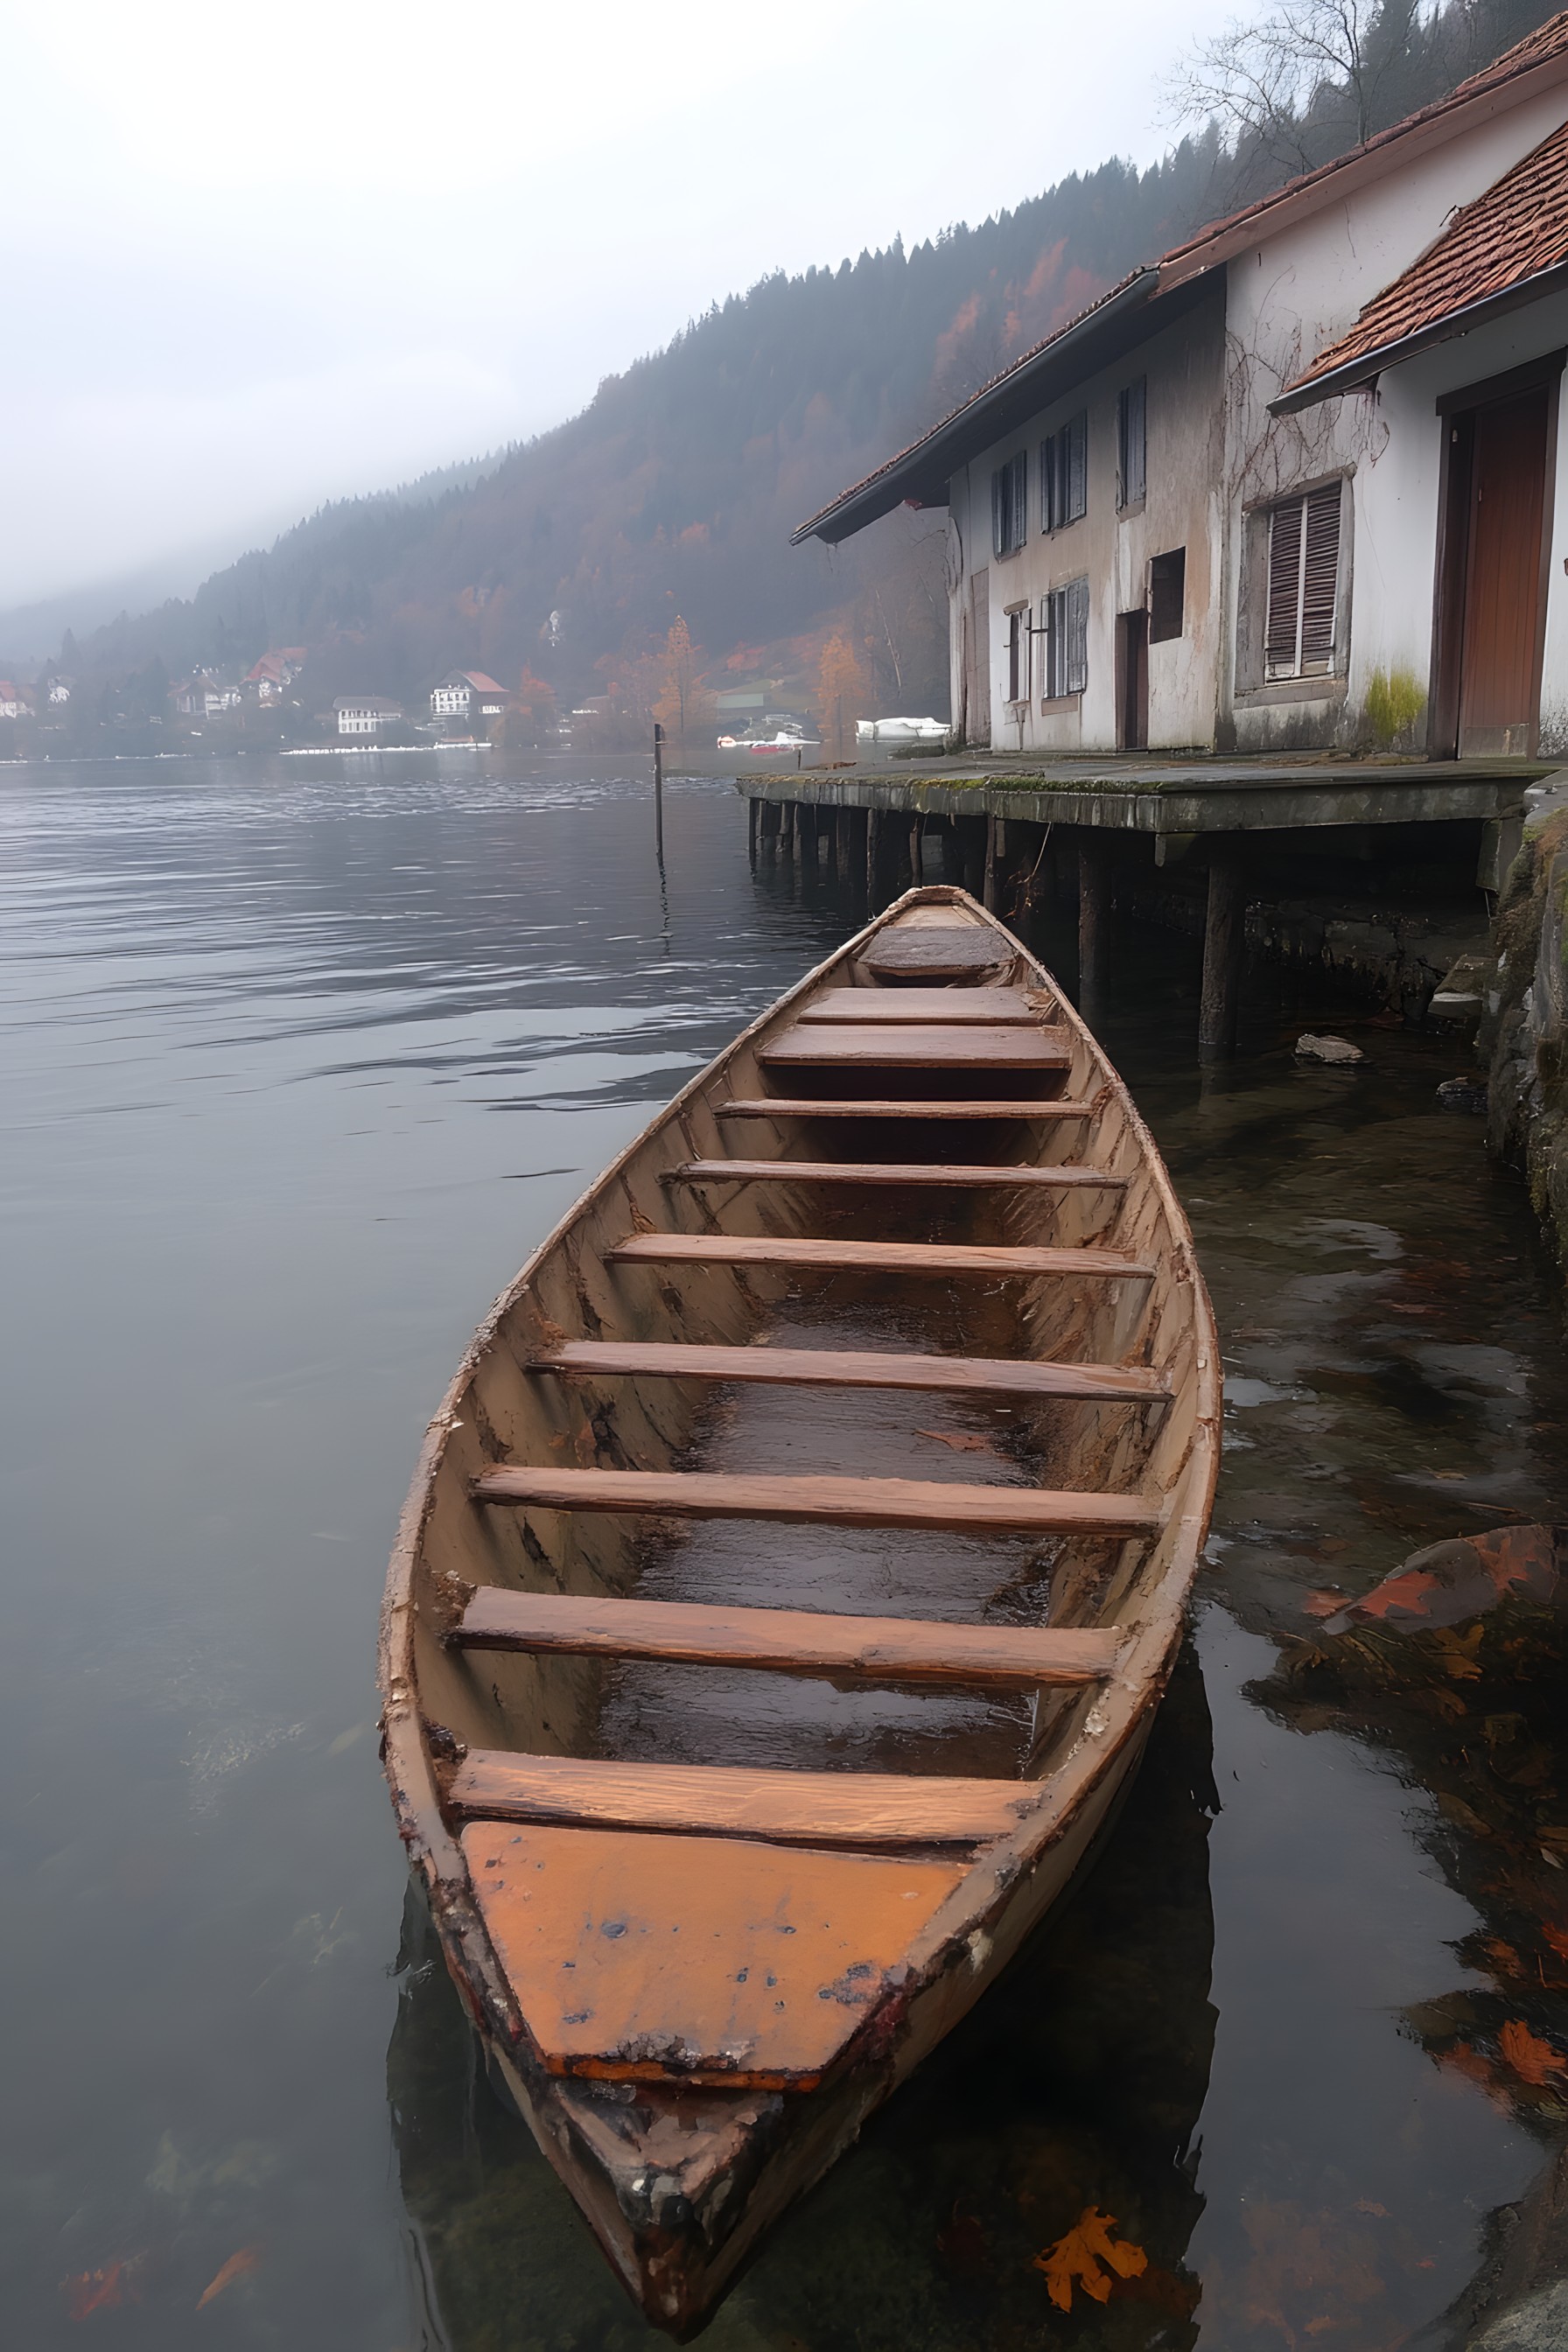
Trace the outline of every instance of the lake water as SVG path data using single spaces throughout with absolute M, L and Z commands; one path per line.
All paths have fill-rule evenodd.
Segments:
M 488 1301 L 598 1168 L 682 1081 L 860 919 L 815 877 L 747 866 L 743 805 L 722 783 L 668 788 L 667 879 L 654 866 L 647 776 L 430 756 L 94 763 L 0 770 L 5 1603 L 0 1742 L 8 1909 L 0 2290 L 6 2343 L 385 2352 L 637 2352 L 651 2344 L 523 2130 L 494 2103 L 406 1883 L 376 1758 L 373 1643 L 384 1560 L 424 1423 Z M 1121 934 L 1101 1032 L 1152 1123 L 1190 1212 L 1227 1346 L 1230 1443 L 1193 1642 L 1121 1830 L 1088 1887 L 771 2242 L 703 2339 L 716 2352 L 1002 2352 L 1043 2346 L 1377 2352 L 1454 2341 L 1504 2206 L 1531 2193 L 1562 2139 L 1568 2027 L 1568 1779 L 1556 1612 L 1508 1612 L 1484 1633 L 1332 1643 L 1302 1605 L 1314 1587 L 1361 1591 L 1424 1542 L 1520 1519 L 1568 1519 L 1568 1384 L 1552 1287 L 1519 1184 L 1486 1168 L 1479 1125 L 1435 1107 L 1456 1049 L 1391 1028 L 1352 1026 L 1368 1058 L 1355 1075 L 1295 1066 L 1289 1046 L 1308 1020 L 1260 976 L 1235 1068 L 1199 1076 L 1193 950 L 1144 929 Z M 1092 2205 L 1148 2255 L 1144 2271 L 1060 2313 L 1034 2259 Z M 1071 980 L 1070 942 L 1047 915 L 1037 941 Z

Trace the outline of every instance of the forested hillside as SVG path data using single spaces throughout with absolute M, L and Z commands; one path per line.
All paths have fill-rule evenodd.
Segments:
M 939 519 L 899 514 L 837 554 L 787 547 L 789 530 L 1125 273 L 1215 215 L 1435 98 L 1554 13 L 1529 0 L 1458 0 L 1424 25 L 1409 0 L 1385 0 L 1342 75 L 1298 70 L 1262 112 L 1237 106 L 1194 77 L 1195 100 L 1216 118 L 1143 173 L 1118 162 L 1063 182 L 1000 217 L 792 278 L 775 276 L 715 307 L 661 352 L 606 381 L 584 413 L 493 465 L 328 509 L 208 580 L 193 599 L 116 624 L 69 651 L 79 677 L 102 702 L 132 675 L 181 677 L 200 664 L 237 675 L 269 646 L 304 646 L 311 705 L 360 690 L 415 698 L 447 667 L 480 668 L 510 688 L 531 670 L 568 703 L 615 687 L 682 615 L 710 678 L 748 667 L 811 676 L 826 633 L 844 634 L 882 708 L 946 708 Z

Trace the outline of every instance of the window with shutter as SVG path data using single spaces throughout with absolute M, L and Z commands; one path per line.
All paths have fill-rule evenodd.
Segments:
M 1143 503 L 1146 493 L 1146 379 L 1139 377 L 1118 395 L 1118 506 L 1123 509 Z
M 992 473 L 993 549 L 998 559 L 1016 551 L 1025 544 L 1027 535 L 1027 452 L 1020 452 L 1005 465 Z
M 1302 573 L 1300 670 L 1303 675 L 1321 674 L 1331 668 L 1333 660 L 1342 495 L 1342 485 L 1336 481 L 1310 494 L 1306 499 Z
M 1067 591 L 1067 643 L 1065 691 L 1069 694 L 1082 693 L 1087 684 L 1087 642 L 1089 606 L 1089 584 L 1086 578 L 1072 583 Z
M 1042 600 L 1040 629 L 1044 643 L 1043 692 L 1047 699 L 1080 694 L 1087 687 L 1087 641 L 1089 584 L 1085 577 L 1052 593 Z
M 1008 668 L 1007 699 L 1012 703 L 1028 699 L 1028 608 L 1012 610 L 1007 615 L 1008 626 L 1007 654 Z
M 1043 442 L 1040 447 L 1040 520 L 1042 531 L 1052 532 L 1082 517 L 1087 508 L 1087 413 L 1080 413 Z
M 1065 520 L 1069 522 L 1079 518 L 1085 513 L 1087 505 L 1087 415 L 1081 413 L 1064 428 L 1067 440 L 1067 493 Z
M 1330 673 L 1334 662 L 1342 485 L 1338 480 L 1279 504 L 1269 513 L 1268 552 L 1268 592 L 1265 641 L 1265 675 L 1269 680 Z

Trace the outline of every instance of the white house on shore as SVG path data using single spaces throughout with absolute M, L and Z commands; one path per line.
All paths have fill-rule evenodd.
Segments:
M 1142 268 L 794 536 L 839 541 L 901 503 L 948 508 L 952 708 L 964 740 L 1035 754 L 1192 747 L 1239 751 L 1394 744 L 1444 756 L 1568 751 L 1568 520 L 1554 463 L 1568 339 L 1568 14 L 1563 14 L 1441 101 Z
M 484 674 L 454 670 L 447 673 L 430 691 L 430 709 L 433 719 L 458 718 L 470 720 L 478 717 L 494 717 L 505 713 L 509 701 L 507 689 Z
M 339 736 L 374 736 L 384 726 L 403 719 L 403 707 L 397 702 L 383 698 L 364 696 L 341 698 L 333 703 Z

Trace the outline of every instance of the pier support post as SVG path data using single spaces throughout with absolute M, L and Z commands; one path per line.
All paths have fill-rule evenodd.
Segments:
M 910 866 L 910 887 L 920 887 L 923 880 L 922 839 L 922 819 L 917 814 L 910 822 L 908 849 Z
M 1103 995 L 1108 967 L 1110 897 L 1109 863 L 1106 844 L 1089 833 L 1080 842 L 1079 855 L 1079 1008 Z
M 769 801 L 761 803 L 759 824 L 759 845 L 763 854 L 771 860 L 777 854 L 782 812 L 780 803 Z
M 996 908 L 999 876 L 1005 847 L 1005 822 L 988 814 L 985 820 L 986 832 L 982 894 L 982 901 L 986 909 L 994 912 Z
M 881 812 L 873 806 L 868 813 L 866 840 L 866 886 L 868 914 L 878 912 L 878 869 L 880 843 Z
M 758 854 L 761 803 L 753 796 L 748 799 L 748 847 L 749 862 L 753 870 L 757 863 Z
M 1209 1064 L 1231 1057 L 1236 1048 L 1239 1002 L 1245 959 L 1245 892 L 1242 862 L 1237 849 L 1215 844 L 1209 859 L 1199 1031 L 1199 1060 Z
M 835 812 L 834 836 L 835 878 L 840 887 L 847 887 L 850 878 L 852 811 L 847 806 L 840 805 Z

